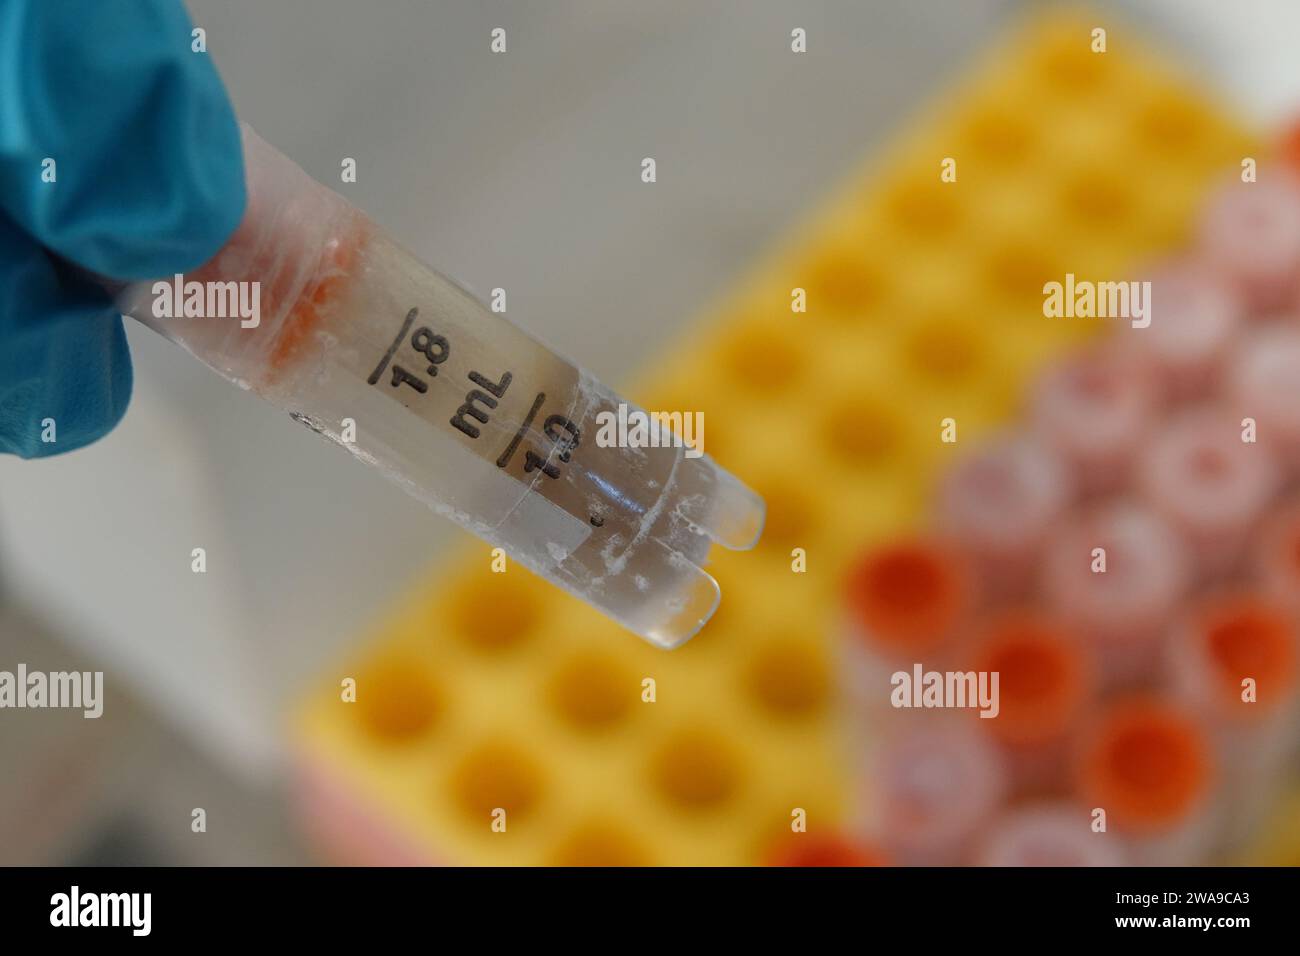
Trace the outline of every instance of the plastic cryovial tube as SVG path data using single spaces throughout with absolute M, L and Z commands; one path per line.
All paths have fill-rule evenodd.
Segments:
M 1189 545 L 1199 573 L 1205 578 L 1231 571 L 1240 561 L 1247 541 L 1278 486 L 1278 470 L 1272 455 L 1258 443 L 1243 442 L 1241 424 L 1215 407 L 1185 411 L 1165 424 L 1143 452 L 1138 463 L 1138 486 L 1149 505 L 1164 516 Z
M 781 867 L 880 867 L 889 865 L 888 860 L 880 850 L 872 845 L 843 834 L 835 833 L 820 835 L 808 833 L 786 835 L 765 857 L 765 865 Z
M 1258 593 L 1242 592 L 1214 597 L 1197 606 L 1176 629 L 1167 654 L 1172 686 L 1189 708 L 1205 717 L 1223 776 L 1222 806 L 1231 817 L 1223 822 L 1222 841 L 1225 848 L 1238 848 L 1261 820 L 1284 780 L 1282 771 L 1295 738 L 1300 691 L 1297 687 L 1297 658 L 1300 654 L 1295 621 L 1285 606 Z
M 1159 660 L 1161 643 L 1173 614 L 1189 583 L 1182 541 L 1156 513 L 1132 502 L 1120 499 L 1095 508 L 1066 525 L 1048 548 L 1042 570 L 1046 603 L 1069 624 L 1095 656 L 1099 681 L 1104 685 L 1130 682 L 1149 674 Z
M 1127 856 L 1123 837 L 1109 831 L 1094 831 L 1088 811 L 1072 804 L 1036 804 L 1009 810 L 994 824 L 976 859 L 977 865 L 1001 867 L 1102 867 L 1127 865 Z
M 1076 771 L 1079 795 L 1088 811 L 1104 810 L 1108 833 L 1112 828 L 1127 839 L 1131 864 L 1142 866 L 1176 866 L 1204 862 L 1213 840 L 1215 817 L 1212 804 L 1217 786 L 1217 771 L 1208 738 L 1201 724 L 1182 707 L 1158 696 L 1116 700 L 1098 715 L 1093 731 L 1078 752 Z
M 1097 494 L 1116 490 L 1125 483 L 1134 453 L 1144 439 L 1151 422 L 1155 395 L 1148 379 L 1138 373 L 1138 365 L 1131 353 L 1112 344 L 1064 358 L 1046 371 L 1034 386 L 1031 401 L 1034 426 L 1044 443 L 1056 449 L 1069 468 L 1080 493 Z M 1135 329 L 1132 334 L 1149 330 Z
M 955 865 L 969 862 L 979 834 L 999 810 L 1008 787 L 1000 755 L 985 737 L 961 719 L 949 719 L 912 726 L 884 741 L 876 753 L 867 782 L 869 789 L 868 831 L 890 859 L 901 865 Z
M 852 565 L 846 577 L 845 590 L 848 639 L 845 643 L 845 692 L 860 718 L 887 716 L 892 688 L 890 678 L 899 669 L 910 673 L 917 662 L 932 668 L 942 668 L 952 656 L 957 636 L 976 600 L 969 565 L 955 550 L 937 539 L 904 538 L 883 543 L 867 551 Z
M 174 279 L 178 290 L 255 290 L 261 313 L 256 323 L 202 315 L 166 319 L 167 282 L 129 285 L 118 297 L 122 308 L 239 386 L 251 390 L 385 474 L 422 501 L 659 647 L 674 647 L 698 632 L 721 600 L 718 584 L 702 567 L 712 543 L 743 550 L 755 545 L 764 520 L 763 500 L 725 470 L 668 438 L 648 447 L 605 447 L 597 441 L 599 421 L 640 410 L 418 261 L 345 200 L 317 182 L 243 126 L 248 204 L 244 220 L 224 248 L 196 273 Z M 355 423 L 355 441 L 344 429 L 345 418 Z
M 1216 393 L 1222 384 L 1225 364 L 1244 315 L 1244 306 L 1230 287 L 1199 262 L 1188 260 L 1163 266 L 1152 278 L 1151 302 L 1155 304 L 1151 323 L 1142 329 L 1122 325 L 1119 331 L 1124 345 L 1132 350 L 1138 374 L 1153 383 L 1154 390 L 1166 401 L 1179 402 Z
M 938 492 L 935 524 L 939 532 L 950 537 L 970 558 L 985 591 L 1000 598 L 1023 595 L 1032 585 L 1036 563 L 1042 548 L 1072 496 L 1072 488 L 1064 466 L 1058 456 L 1039 441 L 1024 435 L 1006 435 L 989 440 L 958 459 L 942 478 Z
M 977 727 L 991 736 L 1002 750 L 1013 786 L 1020 792 L 1047 792 L 1063 783 L 1068 765 L 1069 747 L 1093 696 L 1093 664 L 1084 648 L 1065 622 L 1043 611 L 1019 609 L 999 613 L 978 627 L 970 655 L 976 672 L 999 674 L 999 710 L 996 718 L 976 720 Z
M 1284 169 L 1275 169 L 1272 174 L 1248 183 L 1233 181 L 1222 186 L 1202 214 L 1198 241 L 1200 257 L 1237 291 L 1256 313 L 1286 308 L 1293 303 L 1300 271 L 1300 181 Z
M 1270 509 L 1254 559 L 1254 573 L 1269 597 L 1284 604 L 1292 614 L 1300 618 L 1300 498 L 1293 496 L 1289 502 L 1276 509 Z
M 1240 421 L 1249 418 L 1255 420 L 1257 444 L 1269 450 L 1292 476 L 1300 475 L 1300 329 L 1280 324 L 1259 328 L 1250 335 L 1230 361 L 1228 388 L 1234 414 Z

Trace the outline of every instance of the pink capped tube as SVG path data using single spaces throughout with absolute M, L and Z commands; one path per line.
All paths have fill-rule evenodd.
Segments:
M 1222 387 L 1225 363 L 1243 319 L 1244 305 L 1229 285 L 1196 260 L 1186 260 L 1163 267 L 1152 279 L 1151 323 L 1142 329 L 1123 325 L 1119 331 L 1124 346 L 1133 351 L 1137 376 L 1149 381 L 1165 401 L 1181 402 L 1217 394 Z
M 1108 831 L 1100 832 L 1093 829 L 1093 822 L 1086 809 L 1074 804 L 1061 803 L 1023 806 L 1008 811 L 995 822 L 977 857 L 978 865 L 1000 867 L 1111 867 L 1127 865 L 1127 853 L 1122 835 Z
M 1071 498 L 1070 478 L 1059 457 L 1043 443 L 1028 435 L 1005 435 L 985 441 L 958 459 L 940 480 L 935 521 L 937 531 L 951 538 L 970 558 L 987 593 L 999 597 L 1021 596 L 1031 588 L 1040 551 Z
M 997 750 L 966 721 L 950 718 L 903 729 L 882 742 L 866 782 L 869 789 L 869 831 L 891 859 L 902 865 L 957 865 L 969 862 L 981 830 L 991 821 L 1001 805 L 1006 789 L 1005 771 Z
M 1049 605 L 1068 622 L 1094 654 L 1102 684 L 1130 683 L 1150 674 L 1158 659 L 1162 640 L 1189 583 L 1183 543 L 1164 520 L 1147 507 L 1133 501 L 1121 500 L 1102 504 L 1070 521 L 1052 541 L 1043 564 L 1044 595 Z
M 1150 382 L 1130 352 L 1111 344 L 1066 357 L 1047 370 L 1037 382 L 1031 396 L 1031 412 L 1036 432 L 1043 442 L 1057 450 L 1082 494 L 1097 494 L 1113 491 L 1126 484 L 1134 454 L 1150 427 L 1155 396 Z M 1150 329 L 1132 329 L 1131 334 L 1144 333 Z
M 1288 308 L 1295 300 L 1300 264 L 1300 181 L 1283 168 L 1270 167 L 1257 182 L 1229 181 L 1222 186 L 1205 209 L 1199 228 L 1199 257 L 1240 294 L 1251 309 L 1258 313 Z
M 1270 454 L 1257 443 L 1243 442 L 1241 425 L 1215 407 L 1187 410 L 1163 425 L 1140 457 L 1137 483 L 1149 506 L 1163 515 L 1190 546 L 1197 572 L 1204 578 L 1225 573 L 1238 566 L 1249 536 L 1278 487 L 1278 471 Z
M 1256 549 L 1253 571 L 1268 596 L 1286 606 L 1292 614 L 1300 618 L 1300 497 L 1293 497 L 1289 502 L 1270 511 L 1261 530 L 1261 539 Z
M 1300 475 L 1300 325 L 1278 324 L 1258 328 L 1245 340 L 1231 360 L 1228 385 L 1229 405 L 1238 424 L 1248 418 L 1254 420 L 1258 445 L 1272 453 L 1291 476 Z

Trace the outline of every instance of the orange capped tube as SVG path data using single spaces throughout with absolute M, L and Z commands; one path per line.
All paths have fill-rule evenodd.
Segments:
M 806 833 L 786 836 L 769 855 L 766 862 L 768 866 L 787 867 L 833 868 L 851 867 L 879 867 L 888 865 L 886 857 L 874 846 L 844 834 L 817 835 Z
M 957 636 L 974 606 L 975 594 L 968 564 L 954 549 L 936 539 L 918 537 L 894 540 L 866 551 L 851 567 L 845 581 L 845 610 L 847 618 L 847 639 L 844 643 L 846 694 L 860 708 L 859 715 L 883 714 L 889 707 L 892 674 L 901 669 L 909 672 L 915 663 L 941 668 L 951 657 Z
M 1242 592 L 1213 597 L 1199 604 L 1177 629 L 1168 650 L 1168 666 L 1176 693 L 1207 722 L 1224 777 L 1223 805 L 1227 816 L 1223 838 L 1226 848 L 1238 848 L 1264 814 L 1282 779 L 1285 760 L 1295 742 L 1300 691 L 1297 687 L 1297 658 L 1300 654 L 1295 619 L 1282 604 L 1258 593 Z
M 992 736 L 1002 750 L 1013 786 L 1019 791 L 1046 792 L 1065 785 L 1070 744 L 1093 697 L 1093 665 L 1080 642 L 1063 622 L 1043 612 L 1016 610 L 998 615 L 978 630 L 971 655 L 976 672 L 998 673 L 1000 705 L 996 718 L 976 720 L 978 727 Z
M 1133 865 L 1189 865 L 1205 862 L 1213 840 L 1215 819 L 1213 801 L 1218 780 L 1211 745 L 1204 728 L 1188 711 L 1168 700 L 1155 697 L 1138 697 L 1119 700 L 1103 710 L 1080 748 L 1076 766 L 1077 791 L 1089 814 L 1104 810 L 1107 832 L 1114 830 L 1126 839 Z

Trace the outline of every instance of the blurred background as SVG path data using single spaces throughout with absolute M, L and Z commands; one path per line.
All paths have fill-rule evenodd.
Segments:
M 419 256 L 483 296 L 494 286 L 509 289 L 511 318 L 609 383 L 625 382 L 701 309 L 963 70 L 1028 4 L 1000 0 L 892 2 L 506 2 L 295 0 L 191 0 L 188 6 L 242 118 L 319 180 L 335 185 L 342 156 L 357 159 L 359 179 L 344 194 Z M 316 858 L 299 837 L 286 794 L 285 711 L 329 660 L 342 654 L 460 533 L 367 469 L 250 395 L 238 392 L 147 330 L 128 328 L 137 368 L 134 407 L 111 437 L 69 456 L 29 462 L 0 458 L 0 668 L 106 670 L 106 716 L 91 722 L 72 711 L 0 715 L 0 863 L 285 863 Z M 1243 125 L 1269 132 L 1300 108 L 1300 70 L 1293 59 L 1300 9 L 1284 0 L 1234 3 L 1230 15 L 1212 0 L 1094 3 L 1103 15 L 1115 10 L 1222 95 Z M 190 809 L 230 822 L 221 840 L 191 839 Z M 652 192 L 623 186 L 647 154 L 657 157 L 660 181 Z M 796 25 L 808 30 L 809 54 L 791 57 L 788 33 Z M 489 54 L 489 31 L 508 31 L 508 56 Z M 207 550 L 208 574 L 191 574 L 190 551 Z

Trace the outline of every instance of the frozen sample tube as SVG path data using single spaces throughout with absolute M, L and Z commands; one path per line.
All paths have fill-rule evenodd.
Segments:
M 1109 831 L 1094 831 L 1089 813 L 1076 805 L 1052 803 L 1020 807 L 1007 812 L 994 825 L 976 861 L 978 865 L 1002 867 L 1077 867 L 1124 866 L 1127 860 L 1123 837 Z
M 1214 836 L 1213 802 L 1218 784 L 1218 772 L 1204 728 L 1185 709 L 1160 697 L 1136 697 L 1112 702 L 1098 718 L 1088 739 L 1079 751 L 1076 767 L 1079 796 L 1088 810 L 1105 810 L 1108 833 L 1112 828 L 1127 839 L 1131 864 L 1143 866 L 1182 866 L 1204 862 Z
M 1220 188 L 1203 213 L 1199 231 L 1199 246 L 1202 260 L 1215 268 L 1223 279 L 1230 283 L 1256 313 L 1286 308 L 1293 302 L 1300 273 L 1300 181 L 1286 171 L 1280 170 L 1255 182 L 1229 181 Z
M 1124 486 L 1130 461 L 1144 439 L 1151 422 L 1154 397 L 1150 382 L 1139 373 L 1135 360 L 1125 351 L 1110 345 L 1067 357 L 1048 369 L 1035 385 L 1031 400 L 1035 427 L 1044 443 L 1056 449 L 1069 468 L 1080 491 L 1086 494 L 1104 493 Z
M 1300 618 L 1300 498 L 1293 494 L 1291 498 L 1268 513 L 1253 563 L 1253 572 L 1269 596 L 1287 607 L 1294 616 Z
M 1173 613 L 1189 585 L 1183 542 L 1157 514 L 1129 501 L 1117 500 L 1098 506 L 1068 523 L 1050 545 L 1043 559 L 1043 585 L 1047 604 L 1068 623 L 1094 655 L 1102 685 L 1132 682 L 1148 674 L 1158 661 L 1161 642 Z
M 320 184 L 243 126 L 248 202 L 244 220 L 223 249 L 196 273 L 174 279 L 188 300 L 191 288 L 211 301 L 245 291 L 260 307 L 256 322 L 200 314 L 167 318 L 166 282 L 129 285 L 118 297 L 122 308 L 243 388 L 250 389 L 392 478 L 411 494 L 659 647 L 675 647 L 698 632 L 721 600 L 717 583 L 702 567 L 713 542 L 735 550 L 751 548 L 760 535 L 765 511 L 762 499 L 713 461 L 663 436 L 640 447 L 608 447 L 597 440 L 602 422 L 641 411 L 414 258 L 341 197 Z
M 1006 791 L 1005 771 L 999 754 L 980 733 L 959 718 L 917 725 L 882 742 L 867 779 L 871 800 L 868 828 L 889 858 L 901 865 L 947 866 L 968 863 L 980 833 L 1001 807 Z
M 1221 384 L 1227 359 L 1243 320 L 1244 306 L 1236 294 L 1203 263 L 1188 259 L 1161 268 L 1152 279 L 1151 301 L 1158 304 L 1158 313 L 1149 326 L 1143 328 L 1121 327 L 1124 344 L 1133 350 L 1138 363 L 1138 374 L 1151 379 L 1160 395 L 1173 403 L 1217 393 Z
M 1258 329 L 1245 340 L 1230 360 L 1228 375 L 1228 389 L 1233 411 L 1244 418 L 1252 418 L 1256 423 L 1258 444 L 1269 450 L 1292 477 L 1300 473 L 1300 331 L 1291 325 L 1278 323 Z
M 938 489 L 936 527 L 944 534 L 950 536 L 971 559 L 983 587 L 998 598 L 1024 594 L 1031 586 L 1039 554 L 1074 493 L 1061 459 L 1045 445 L 1029 436 L 1007 435 L 990 440 L 959 458 L 945 474 Z
M 1020 791 L 1047 792 L 1065 780 L 1070 745 L 1093 698 L 1093 663 L 1066 623 L 1043 611 L 1017 609 L 998 613 L 979 627 L 971 653 L 976 673 L 999 673 L 999 712 L 995 719 L 977 720 L 978 727 L 996 740 L 1003 752 L 1013 786 Z
M 1221 836 L 1225 848 L 1236 849 L 1255 828 L 1285 779 L 1284 764 L 1295 739 L 1295 723 L 1300 703 L 1297 687 L 1297 660 L 1300 650 L 1295 621 L 1283 604 L 1255 592 L 1246 591 L 1209 598 L 1193 610 L 1176 630 L 1167 655 L 1173 690 L 1207 722 L 1225 782 L 1221 804 L 1230 813 Z
M 931 668 L 943 667 L 950 659 L 959 632 L 975 601 L 970 569 L 960 555 L 938 539 L 908 537 L 886 542 L 867 550 L 851 567 L 846 575 L 845 594 L 848 639 L 844 643 L 844 691 L 858 718 L 866 722 L 889 715 L 892 676 L 899 669 L 910 674 L 916 662 Z
M 800 833 L 787 835 L 765 858 L 765 865 L 783 867 L 812 867 L 819 868 L 842 867 L 880 867 L 889 865 L 889 861 L 880 850 L 870 844 L 841 833 L 818 835 L 811 833 Z
M 1137 482 L 1145 501 L 1177 530 L 1189 546 L 1199 573 L 1206 578 L 1235 569 L 1249 538 L 1278 486 L 1277 468 L 1269 452 L 1258 444 L 1242 442 L 1240 424 L 1214 406 L 1181 412 L 1163 426 L 1139 457 Z

